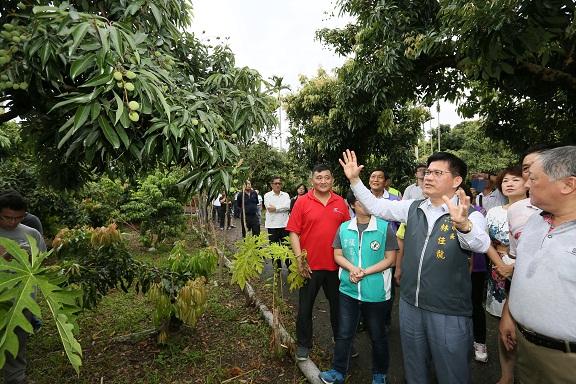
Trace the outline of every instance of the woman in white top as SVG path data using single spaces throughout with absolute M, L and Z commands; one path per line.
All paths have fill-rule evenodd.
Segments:
M 510 205 L 525 198 L 527 190 L 523 179 L 521 166 L 512 166 L 501 171 L 497 178 L 497 187 L 508 200 L 508 204 L 491 208 L 488 212 L 486 217 L 488 233 L 492 241 L 492 245 L 487 253 L 491 261 L 491 269 L 488 278 L 488 283 L 486 305 L 486 310 L 492 315 L 500 318 L 509 290 L 514 260 L 508 256 L 509 244 L 509 231 L 507 217 L 507 211 Z M 502 376 L 497 384 L 514 383 L 514 351 L 507 351 L 498 336 L 499 353 Z

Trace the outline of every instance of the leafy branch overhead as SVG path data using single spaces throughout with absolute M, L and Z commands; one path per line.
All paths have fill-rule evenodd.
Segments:
M 67 356 L 77 373 L 81 364 L 82 348 L 73 335 L 78 331 L 75 314 L 81 309 L 77 306 L 77 300 L 82 294 L 82 290 L 66 290 L 57 285 L 66 280 L 65 276 L 58 276 L 56 271 L 51 270 L 42 266 L 42 262 L 51 252 L 39 253 L 35 240 L 27 235 L 31 250 L 30 255 L 14 241 L 4 238 L 0 238 L 0 243 L 15 260 L 9 262 L 0 256 L 0 269 L 5 272 L 0 273 L 0 329 L 0 368 L 5 362 L 5 351 L 16 357 L 18 350 L 18 339 L 14 331 L 17 326 L 29 333 L 33 333 L 32 326 L 22 311 L 26 309 L 36 316 L 41 317 L 40 308 L 33 297 L 36 286 L 48 303 L 48 307 L 55 322 Z
M 374 104 L 391 106 L 409 101 L 422 101 L 426 106 L 441 98 L 460 103 L 460 112 L 469 118 L 479 115 L 485 119 L 485 129 L 490 137 L 508 141 L 515 150 L 522 152 L 528 145 L 547 141 L 574 143 L 573 127 L 576 122 L 575 96 L 576 90 L 576 3 L 565 0 L 535 1 L 504 0 L 500 1 L 483 0 L 471 2 L 466 0 L 432 1 L 425 0 L 376 2 L 351 0 L 338 0 L 340 11 L 351 15 L 356 20 L 343 29 L 324 29 L 317 32 L 318 38 L 339 53 L 354 58 L 339 71 L 340 76 L 352 77 L 350 99 L 369 98 Z
M 254 69 L 234 67 L 234 56 L 227 46 L 206 46 L 185 29 L 191 25 L 191 4 L 186 0 L 159 2 L 150 0 L 130 1 L 69 2 L 42 0 L 34 7 L 24 6 L 19 8 L 10 1 L 0 7 L 0 21 L 3 25 L 0 38 L 0 99 L 10 111 L 0 116 L 0 123 L 18 117 L 24 120 L 24 135 L 34 142 L 39 156 L 51 156 L 46 165 L 58 166 L 58 172 L 82 177 L 81 169 L 112 170 L 119 171 L 156 165 L 186 164 L 192 169 L 185 181 L 198 189 L 208 181 L 230 187 L 228 171 L 238 160 L 237 144 L 248 143 L 261 130 L 276 123 L 275 110 L 278 104 L 270 85 Z

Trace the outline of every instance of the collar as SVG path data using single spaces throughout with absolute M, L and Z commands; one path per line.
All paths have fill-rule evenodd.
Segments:
M 428 198 L 422 202 L 419 207 L 434 210 L 438 210 L 442 209 L 443 212 L 449 212 L 449 210 L 446 204 L 447 203 L 444 203 L 440 206 L 436 207 L 432 204 L 430 198 Z M 459 205 L 459 200 L 456 194 L 450 199 L 451 203 L 455 205 Z
M 314 188 L 311 188 L 306 195 L 310 198 L 316 201 L 320 201 L 314 194 Z M 330 197 L 328 200 L 328 202 L 330 202 L 335 198 L 335 194 L 332 189 L 328 192 L 330 193 Z
M 365 231 L 373 231 L 377 229 L 376 217 L 372 215 L 368 224 L 368 226 Z M 357 231 L 358 233 L 358 227 L 357 218 L 355 215 L 355 217 L 351 219 L 347 227 L 347 229 Z

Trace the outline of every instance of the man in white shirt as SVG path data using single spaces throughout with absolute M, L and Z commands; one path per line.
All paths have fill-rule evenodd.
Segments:
M 518 346 L 517 363 L 519 378 L 522 383 L 573 383 L 576 376 L 576 318 L 573 311 L 576 306 L 576 282 L 574 275 L 576 258 L 576 146 L 566 146 L 545 151 L 537 155 L 529 169 L 529 177 L 526 185 L 530 190 L 531 204 L 542 210 L 529 216 L 522 230 L 522 234 L 516 248 L 516 263 L 510 293 L 502 314 L 499 330 L 502 341 L 508 350 Z
M 484 190 L 480 192 L 476 198 L 476 205 L 482 207 L 488 212 L 491 208 L 504 205 L 508 203 L 508 199 L 496 188 L 495 184 L 497 175 L 492 175 L 489 171 L 484 171 L 479 174 L 481 179 L 482 178 L 486 180 L 486 184 Z
M 271 184 L 272 191 L 268 192 L 264 195 L 264 205 L 266 210 L 265 227 L 268 230 L 270 242 L 274 242 L 281 243 L 283 238 L 289 235 L 285 228 L 289 219 L 290 199 L 288 193 L 281 191 L 282 185 L 282 179 L 279 177 L 273 177 Z M 282 268 L 281 263 L 278 259 L 277 264 L 278 268 Z M 287 261 L 287 268 L 289 265 L 289 261 Z

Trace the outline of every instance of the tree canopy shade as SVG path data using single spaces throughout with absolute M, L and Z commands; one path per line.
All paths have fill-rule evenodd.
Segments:
M 576 137 L 573 133 L 576 121 L 576 26 L 574 18 L 576 6 L 573 0 L 500 0 L 393 1 L 357 0 L 337 0 L 340 9 L 356 18 L 356 22 L 342 29 L 324 29 L 316 33 L 321 40 L 341 54 L 352 55 L 357 82 L 354 87 L 373 96 L 373 103 L 390 105 L 416 99 L 429 105 L 433 100 L 444 98 L 462 103 L 460 110 L 468 118 L 478 113 L 483 118 L 486 131 L 490 137 L 507 140 L 518 152 L 538 141 L 558 141 L 574 144 Z
M 0 117 L 0 123 L 20 116 L 25 136 L 32 141 L 53 184 L 69 188 L 77 186 L 93 171 L 124 172 L 148 166 L 182 164 L 191 170 L 184 181 L 196 190 L 206 185 L 229 188 L 228 170 L 235 167 L 239 153 L 235 143 L 248 144 L 259 130 L 276 123 L 274 112 L 278 104 L 257 70 L 234 67 L 234 56 L 226 45 L 207 46 L 185 30 L 191 23 L 191 4 L 186 0 L 161 2 L 150 0 L 51 1 L 39 0 L 31 4 L 8 0 L 0 4 L 0 102 L 9 110 Z

